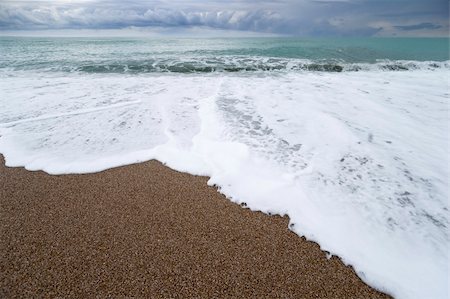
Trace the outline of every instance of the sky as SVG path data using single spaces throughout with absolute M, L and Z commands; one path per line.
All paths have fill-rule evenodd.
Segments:
M 114 35 L 227 35 L 246 35 L 323 36 L 409 36 L 420 37 L 449 36 L 449 0 L 271 0 L 147 0 L 56 0 L 50 1 L 0 0 L 0 34 L 20 34 L 47 33 L 56 34 L 61 31 L 67 34 L 108 32 Z

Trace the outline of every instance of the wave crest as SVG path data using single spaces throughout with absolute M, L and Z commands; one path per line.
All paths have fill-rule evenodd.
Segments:
M 91 73 L 206 73 L 223 72 L 227 73 L 240 72 L 304 71 L 319 72 L 344 72 L 367 71 L 400 71 L 423 70 L 450 69 L 450 61 L 436 62 L 438 61 L 396 61 L 384 60 L 373 63 L 350 63 L 335 61 L 317 61 L 293 59 L 289 59 L 254 57 L 223 57 L 217 58 L 205 57 L 195 58 L 186 59 L 172 58 L 141 60 L 115 61 L 61 61 L 43 62 L 39 61 L 23 63 L 16 63 L 0 64 L 0 69 L 15 70 L 34 70 Z

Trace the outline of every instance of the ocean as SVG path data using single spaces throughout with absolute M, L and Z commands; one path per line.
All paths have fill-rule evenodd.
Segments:
M 398 298 L 448 298 L 449 202 L 449 39 L 363 38 L 344 39 L 242 38 L 129 39 L 123 38 L 34 38 L 0 37 L 0 153 L 4 154 L 7 166 L 23 166 L 30 170 L 42 170 L 51 174 L 90 173 L 118 166 L 156 159 L 177 170 L 210 177 L 209 184 L 214 185 L 231 200 L 263 213 L 289 215 L 291 231 L 316 242 L 331 255 L 337 255 L 354 268 L 365 282 Z

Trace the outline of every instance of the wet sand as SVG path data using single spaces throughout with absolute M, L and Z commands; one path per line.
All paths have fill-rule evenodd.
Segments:
M 99 297 L 204 298 L 219 297 L 262 298 L 389 298 L 362 282 L 351 268 L 346 266 L 336 257 L 328 259 L 316 243 L 307 241 L 288 230 L 288 219 L 251 211 L 229 201 L 214 188 L 206 185 L 207 178 L 176 172 L 155 161 L 117 168 L 94 174 L 53 176 L 40 172 L 29 172 L 22 168 L 8 168 L 0 155 L 0 298 L 55 297 L 74 298 Z

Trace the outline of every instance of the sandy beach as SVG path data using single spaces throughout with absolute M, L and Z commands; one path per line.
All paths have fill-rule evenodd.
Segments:
M 7 168 L 1 156 L 0 165 L 0 228 L 1 232 L 0 255 L 0 298 L 58 297 L 71 298 L 102 297 L 141 297 L 164 298 L 212 297 L 331 298 L 386 298 L 389 297 L 369 287 L 359 279 L 351 267 L 346 266 L 336 257 L 329 259 L 316 243 L 310 242 L 288 230 L 288 219 L 251 211 L 229 201 L 214 188 L 206 185 L 207 178 L 176 172 L 156 161 L 117 168 L 94 174 L 51 176 L 43 172 L 31 172 L 21 168 Z

